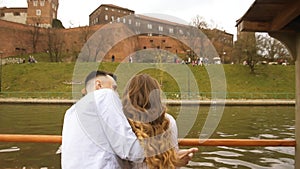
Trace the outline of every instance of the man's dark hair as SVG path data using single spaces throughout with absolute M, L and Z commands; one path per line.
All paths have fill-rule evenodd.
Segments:
M 114 73 L 109 73 L 104 71 L 96 70 L 98 71 L 93 71 L 90 73 L 88 75 L 85 80 L 85 86 L 86 86 L 88 82 L 98 76 L 105 76 L 109 75 L 109 76 L 113 77 L 113 78 L 116 82 L 117 78 L 116 75 L 112 74 Z

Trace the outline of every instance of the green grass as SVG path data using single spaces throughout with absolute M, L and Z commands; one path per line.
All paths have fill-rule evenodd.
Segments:
M 295 88 L 295 69 L 294 65 L 290 66 L 280 66 L 270 65 L 266 66 L 266 65 L 257 66 L 254 74 L 249 73 L 249 68 L 241 65 L 226 65 L 225 68 L 228 90 L 228 91 L 232 93 L 234 92 L 249 93 L 248 98 L 250 95 L 254 98 L 272 98 L 276 99 L 277 97 L 282 98 L 294 98 Z
M 195 67 L 178 64 L 163 64 L 159 65 L 149 64 L 141 64 L 135 63 L 129 64 L 125 63 L 121 65 L 118 63 L 105 62 L 100 65 L 99 69 L 118 73 L 118 82 L 121 86 L 125 85 L 131 72 L 135 73 L 142 72 L 147 73 L 154 77 L 159 81 L 164 92 L 171 95 L 167 97 L 175 98 L 179 91 L 184 92 L 190 92 L 189 94 L 201 95 L 204 98 L 210 98 L 211 92 L 211 82 L 213 82 L 215 86 L 222 85 L 222 79 L 218 79 L 218 74 L 214 74 L 214 66 L 220 70 L 224 69 L 226 80 L 228 98 L 290 98 L 294 99 L 295 85 L 295 69 L 294 65 L 288 66 L 280 66 L 266 65 L 257 66 L 254 74 L 251 74 L 248 67 L 240 65 L 212 65 L 205 67 L 195 66 Z M 1 97 L 35 97 L 58 98 L 71 98 L 72 94 L 72 86 L 70 83 L 73 77 L 74 63 L 58 63 L 40 62 L 36 64 L 19 64 L 3 65 L 2 70 L 2 90 Z M 194 78 L 197 82 L 198 88 L 200 93 L 195 93 L 194 87 L 192 81 Z M 190 74 L 187 68 L 191 70 Z M 89 68 L 89 65 L 84 68 Z M 214 79 L 213 81 L 209 80 Z

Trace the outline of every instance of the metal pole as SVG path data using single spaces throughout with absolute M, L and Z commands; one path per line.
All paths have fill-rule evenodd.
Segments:
M 191 95 L 190 90 L 190 72 L 191 70 L 189 66 L 188 73 L 188 99 L 190 99 L 190 93 Z
M 293 140 L 289 140 L 269 139 L 260 139 L 256 140 L 250 139 L 203 139 L 191 138 L 187 139 L 185 138 L 183 139 L 178 139 L 178 142 L 180 146 L 276 146 L 295 147 L 297 141 Z M 16 142 L 47 143 L 61 143 L 62 140 L 62 136 L 58 135 L 37 135 L 15 134 L 0 134 L 0 142 Z
M 295 34 L 291 33 L 292 34 L 286 33 L 278 33 L 280 32 L 274 33 L 269 33 L 271 36 L 276 38 L 285 43 L 285 44 L 289 49 L 290 53 L 291 53 L 295 60 L 295 82 L 296 86 L 295 93 L 296 100 L 295 107 L 295 138 L 296 142 L 295 151 L 295 169 L 300 169 L 300 161 L 298 160 L 300 157 L 300 87 L 299 89 L 300 83 L 300 34 L 297 30 Z
M 296 58 L 295 65 L 296 69 L 295 76 L 296 74 L 295 80 L 296 78 L 296 95 L 295 120 L 295 134 L 296 141 L 295 160 L 295 168 L 298 169 L 300 168 L 300 160 L 299 162 L 300 156 L 300 87 L 299 89 L 300 83 L 300 33 L 298 33 L 296 37 L 296 54 L 295 52 Z
M 1 50 L 0 52 L 0 94 L 2 91 L 2 56 L 3 52 Z

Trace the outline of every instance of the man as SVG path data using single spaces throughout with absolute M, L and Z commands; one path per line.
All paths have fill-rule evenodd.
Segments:
M 62 169 L 112 169 L 126 168 L 127 161 L 133 161 L 140 162 L 144 160 L 143 151 L 124 114 L 123 114 L 120 100 L 114 89 L 116 89 L 116 82 L 108 73 L 100 71 L 90 73 L 85 81 L 87 94 L 68 110 L 65 115 L 62 136 L 62 158 L 61 156 Z

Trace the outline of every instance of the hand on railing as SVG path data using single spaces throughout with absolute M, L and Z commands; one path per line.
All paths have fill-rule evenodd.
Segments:
M 180 149 L 177 154 L 179 159 L 178 162 L 176 166 L 178 167 L 182 167 L 188 164 L 188 163 L 192 158 L 194 154 L 194 153 L 198 152 L 198 148 L 191 148 L 189 149 Z

